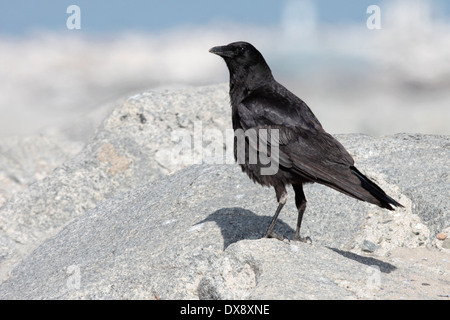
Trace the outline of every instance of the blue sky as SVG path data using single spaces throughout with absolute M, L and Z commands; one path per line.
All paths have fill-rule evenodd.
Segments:
M 157 32 L 186 25 L 203 25 L 218 22 L 231 22 L 254 25 L 276 25 L 280 23 L 284 8 L 288 0 L 281 1 L 269 0 L 230 0 L 222 1 L 200 0 L 173 0 L 163 1 L 133 0 L 129 1 L 105 0 L 0 0 L 0 34 L 17 35 L 25 35 L 29 33 L 43 30 L 62 31 L 66 30 L 66 20 L 68 16 L 66 10 L 69 5 L 76 4 L 81 8 L 82 28 L 80 32 L 88 34 L 109 33 L 131 30 L 146 32 Z M 383 1 L 371 0 L 313 0 L 319 23 L 334 24 L 344 24 L 364 21 L 367 17 L 365 10 L 369 5 L 374 4 L 382 6 Z M 450 17 L 450 1 L 440 0 L 432 0 L 438 5 L 440 13 L 446 17 Z

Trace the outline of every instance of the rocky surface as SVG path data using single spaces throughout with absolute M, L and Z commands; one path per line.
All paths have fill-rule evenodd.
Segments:
M 54 172 L 46 179 L 38 179 L 22 184 L 17 189 L 29 187 L 22 193 L 14 194 L 11 200 L 1 208 L 0 219 L 0 268 L 0 279 L 4 278 L 10 267 L 24 255 L 32 250 L 44 239 L 58 232 L 65 223 L 113 195 L 145 183 L 170 172 L 175 169 L 164 157 L 172 142 L 172 133 L 177 129 L 193 129 L 195 120 L 202 119 L 203 128 L 225 128 L 225 113 L 229 110 L 226 89 L 226 85 L 182 90 L 175 93 L 163 91 L 146 93 L 132 97 L 112 112 L 98 128 L 94 138 L 75 156 L 71 158 L 66 152 L 64 156 L 53 155 Z M 21 143 L 16 149 L 26 149 L 29 154 L 22 152 L 23 156 L 19 162 L 33 163 L 36 168 L 45 149 L 35 147 L 33 153 L 26 143 Z M 51 147 L 57 150 L 67 148 L 67 143 L 63 142 Z M 7 176 L 10 169 L 6 160 L 2 175 Z M 14 157 L 15 151 L 5 152 L 7 160 Z M 11 182 L 7 181 L 0 189 L 10 190 Z M 2 192 L 3 199 L 10 197 L 12 192 Z M 216 111 L 221 115 L 216 119 L 212 117 Z M 175 168 L 181 168 L 185 164 L 181 164 Z M 45 170 L 50 171 L 51 165 Z M 74 127 L 80 125 L 75 122 Z
M 276 208 L 274 190 L 253 184 L 235 164 L 226 164 L 225 131 L 229 126 L 229 110 L 226 84 L 169 91 L 160 90 L 133 96 L 112 111 L 81 151 L 64 144 L 65 148 L 50 148 L 45 154 L 58 154 L 40 176 L 32 165 L 29 174 L 19 166 L 14 174 L 9 173 L 11 155 L 20 154 L 18 163 L 37 163 L 36 151 L 19 152 L 25 143 L 5 153 L 0 173 L 5 177 L 30 176 L 19 192 L 3 193 L 5 203 L 0 211 L 0 299 L 30 299 L 152 299 L 156 297 L 163 299 L 396 299 L 401 298 L 448 299 L 450 294 L 450 256 L 445 240 L 436 238 L 437 234 L 448 234 L 450 225 L 448 159 L 450 155 L 450 137 L 444 136 L 399 134 L 394 136 L 376 137 L 356 134 L 336 136 L 355 158 L 356 166 L 406 207 L 392 212 L 350 198 L 321 185 L 309 185 L 304 189 L 308 202 L 302 232 L 313 239 L 313 245 L 261 238 Z M 275 228 L 291 239 L 294 233 L 296 214 L 292 192 Z M 210 152 L 218 133 L 223 135 L 214 154 Z M 199 133 L 203 138 L 199 145 L 195 137 Z

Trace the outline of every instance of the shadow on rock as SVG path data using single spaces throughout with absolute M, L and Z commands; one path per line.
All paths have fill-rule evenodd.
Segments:
M 375 266 L 379 267 L 381 272 L 385 273 L 389 273 L 397 269 L 398 268 L 391 264 L 377 259 L 372 257 L 365 257 L 351 252 L 340 250 L 335 248 L 327 247 L 329 249 L 345 257 L 366 265 L 369 266 Z
M 268 216 L 260 216 L 249 210 L 237 207 L 231 208 L 222 208 L 210 214 L 207 218 L 200 222 L 198 224 L 210 221 L 214 221 L 220 228 L 224 241 L 224 250 L 231 244 L 244 239 L 259 239 L 263 237 L 271 221 L 272 217 Z M 287 238 L 292 238 L 294 234 L 294 230 L 280 219 L 278 219 L 275 228 L 275 232 L 283 235 Z

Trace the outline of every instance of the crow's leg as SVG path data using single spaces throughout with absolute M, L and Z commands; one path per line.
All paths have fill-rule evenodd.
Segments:
M 267 238 L 276 238 L 280 240 L 284 240 L 284 237 L 276 234 L 273 231 L 276 221 L 281 210 L 285 204 L 287 200 L 287 194 L 286 189 L 284 185 L 280 185 L 282 186 L 275 186 L 275 189 L 277 200 L 279 204 L 277 209 L 267 230 L 265 236 Z
M 300 238 L 300 231 L 303 215 L 306 208 L 306 202 L 307 204 L 306 198 L 304 194 L 302 185 L 301 183 L 299 184 L 294 184 L 292 185 L 295 193 L 295 200 L 296 206 L 298 210 L 298 215 L 296 231 L 295 233 L 294 240 L 298 241 L 307 242 L 311 242 L 311 239 L 308 237 L 304 238 Z

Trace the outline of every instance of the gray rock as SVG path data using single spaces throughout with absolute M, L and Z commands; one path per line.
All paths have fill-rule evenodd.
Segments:
M 46 177 L 57 167 L 66 161 L 74 157 L 82 148 L 84 144 L 77 142 L 62 138 L 51 137 L 40 135 L 23 137 L 14 136 L 0 139 L 0 207 L 13 195 L 27 188 L 33 183 Z
M 269 223 L 274 206 L 272 192 L 251 183 L 236 166 L 228 165 L 203 166 L 190 167 L 158 181 L 115 196 L 70 222 L 56 235 L 46 240 L 13 269 L 8 280 L 0 285 L 0 299 L 153 299 L 155 295 L 163 299 L 238 299 L 333 299 L 398 297 L 404 285 L 401 279 L 407 272 L 413 279 L 415 273 L 402 265 L 379 258 L 369 258 L 334 247 L 327 246 L 325 241 L 315 239 L 315 233 L 311 234 L 314 244 L 283 242 L 273 239 L 260 239 Z M 278 231 L 292 236 L 296 218 L 284 214 L 278 224 Z M 321 197 L 322 190 L 311 190 L 311 197 Z M 341 196 L 336 194 L 323 207 Z M 328 241 L 334 240 L 330 231 Z M 344 204 L 348 197 L 342 196 Z M 448 276 L 448 272 L 439 277 Z
M 230 126 L 227 86 L 220 85 L 207 87 L 146 93 L 133 97 L 112 112 L 99 128 L 95 136 L 78 155 L 57 168 L 52 174 L 13 196 L 0 210 L 0 276 L 4 281 L 0 286 L 0 298 L 31 299 L 54 299 L 153 298 L 155 294 L 164 299 L 229 298 L 372 298 L 401 297 L 403 273 L 418 274 L 401 262 L 380 257 L 390 255 L 397 247 L 414 248 L 430 245 L 432 234 L 447 227 L 450 220 L 448 164 L 450 140 L 448 136 L 410 135 L 404 134 L 377 138 L 358 134 L 336 136 L 355 158 L 357 167 L 375 180 L 392 196 L 405 205 L 405 209 L 390 212 L 353 199 L 320 185 L 308 185 L 305 189 L 308 205 L 302 228 L 303 235 L 312 237 L 313 246 L 261 239 L 277 205 L 273 190 L 253 184 L 236 165 L 169 163 L 170 153 L 179 145 L 173 142 L 173 132 L 195 134 L 197 120 L 202 121 L 203 130 L 224 130 Z M 297 217 L 292 192 L 276 226 L 278 232 L 292 238 Z M 377 258 L 367 258 L 357 250 L 363 238 L 377 244 Z M 436 274 L 437 284 L 444 277 L 448 277 L 448 272 Z M 406 297 L 428 297 L 420 292 Z
M 364 240 L 361 246 L 362 251 L 371 253 L 375 251 L 377 249 L 377 245 L 372 242 L 368 240 Z
M 232 244 L 214 263 L 199 283 L 198 291 L 200 299 L 340 299 L 355 299 L 356 295 L 339 284 L 341 279 L 347 279 L 355 285 L 364 286 L 367 276 L 360 263 L 347 259 L 327 248 L 301 243 L 286 243 L 273 241 L 269 239 L 245 240 Z
M 0 289 L 0 297 L 5 298 L 74 298 L 152 298 L 154 293 L 164 299 L 196 298 L 196 287 L 202 276 L 202 270 L 206 270 L 217 255 L 221 253 L 225 246 L 245 237 L 259 238 L 270 218 L 258 216 L 247 209 L 233 208 L 235 199 L 222 192 L 238 172 L 236 166 L 221 166 L 205 167 L 195 166 L 152 184 L 146 185 L 108 200 L 70 223 L 54 237 L 47 240 L 18 266 Z M 71 279 L 75 274 L 79 274 L 79 286 Z M 232 219 L 238 217 L 237 222 Z M 203 197 L 208 192 L 209 196 Z
M 260 239 L 269 223 L 274 206 L 272 191 L 255 185 L 233 165 L 203 165 L 190 167 L 151 184 L 143 185 L 108 200 L 69 223 L 55 236 L 48 239 L 24 259 L 11 273 L 9 278 L 0 287 L 0 299 L 152 299 L 155 294 L 162 299 L 232 298 L 249 299 L 316 299 L 381 298 L 397 296 L 403 285 L 400 279 L 405 273 L 405 269 L 381 258 L 369 258 L 329 245 L 312 231 L 313 245 L 292 242 L 288 243 L 272 239 Z M 277 226 L 279 232 L 293 236 L 296 217 L 283 214 Z M 323 199 L 322 209 L 341 197 L 344 205 L 350 198 L 336 193 L 333 198 Z M 323 198 L 323 190 L 311 189 L 311 198 Z M 329 230 L 323 227 L 334 217 L 328 217 L 324 222 L 316 221 L 314 225 L 323 225 L 317 230 Z M 321 236 L 335 242 L 333 231 Z M 382 289 L 379 277 L 390 290 Z M 349 226 L 346 232 L 356 226 Z M 312 212 L 321 208 L 313 207 Z M 343 217 L 336 215 L 336 220 Z
M 38 179 L 22 192 L 13 194 L 7 194 L 5 198 L 11 198 L 0 210 L 0 253 L 0 280 L 5 278 L 11 266 L 36 247 L 46 238 L 55 234 L 69 221 L 102 201 L 119 193 L 181 168 L 183 165 L 164 167 L 165 163 L 156 157 L 159 153 L 163 154 L 172 147 L 172 132 L 180 128 L 193 131 L 195 119 L 202 120 L 203 129 L 224 129 L 229 110 L 226 85 L 204 87 L 178 90 L 173 92 L 162 90 L 134 96 L 118 107 L 104 121 L 93 138 L 78 155 L 59 165 L 50 176 L 42 180 Z M 29 162 L 26 152 L 22 152 L 21 162 Z M 9 161 L 5 161 L 4 166 L 8 167 Z M 217 113 L 223 116 L 215 118 Z

